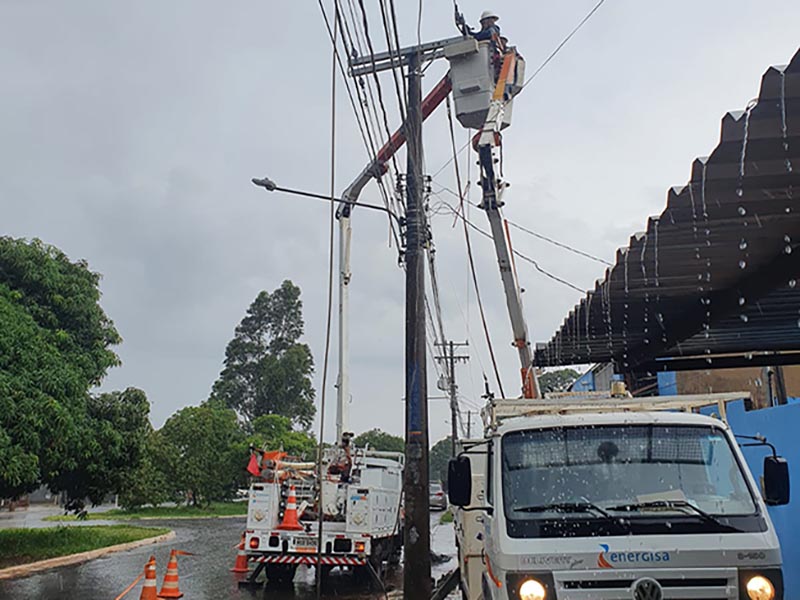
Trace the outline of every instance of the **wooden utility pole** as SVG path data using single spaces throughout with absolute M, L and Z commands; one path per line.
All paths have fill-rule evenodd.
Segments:
M 443 80 L 422 103 L 421 65 L 444 56 L 444 47 L 464 40 L 459 37 L 348 59 L 350 76 L 356 77 L 405 66 L 408 78 L 405 121 L 402 134 L 393 136 L 384 148 L 394 151 L 405 141 L 407 148 L 406 200 L 406 252 L 405 370 L 406 426 L 404 484 L 405 517 L 404 522 L 404 599 L 415 600 L 430 598 L 432 589 L 430 554 L 429 475 L 429 454 L 425 294 L 424 257 L 428 236 L 423 197 L 425 185 L 423 171 L 422 121 L 450 91 L 450 80 Z
M 435 357 L 437 361 L 444 362 L 446 366 L 448 393 L 450 402 L 451 420 L 451 453 L 454 457 L 456 453 L 456 442 L 459 437 L 458 432 L 458 424 L 459 416 L 456 379 L 455 374 L 455 365 L 457 361 L 461 361 L 466 362 L 470 357 L 466 355 L 455 355 L 455 347 L 468 347 L 468 342 L 460 343 L 450 341 L 436 344 L 436 345 L 443 348 L 443 355 Z
M 432 591 L 430 553 L 428 436 L 428 418 L 424 255 L 427 238 L 427 229 L 423 203 L 424 180 L 422 171 L 423 159 L 421 106 L 421 78 L 419 53 L 412 53 L 408 58 L 408 92 L 405 131 L 407 141 L 406 212 L 407 226 L 406 249 L 406 316 L 405 331 L 406 353 L 405 357 L 406 371 L 406 461 L 404 475 L 405 513 L 404 598 L 416 600 L 430 597 Z

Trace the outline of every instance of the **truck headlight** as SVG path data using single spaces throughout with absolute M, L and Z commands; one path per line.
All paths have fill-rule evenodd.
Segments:
M 520 600 L 545 600 L 546 596 L 546 589 L 542 583 L 535 579 L 526 579 L 519 588 L 519 594 Z M 772 600 L 770 596 L 768 600 Z
M 755 575 L 748 580 L 746 584 L 746 591 L 750 600 L 773 600 L 775 597 L 775 590 L 773 585 L 769 579 L 761 575 Z

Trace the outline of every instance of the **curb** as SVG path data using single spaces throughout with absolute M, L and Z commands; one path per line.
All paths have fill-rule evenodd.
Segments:
M 112 553 L 130 550 L 152 544 L 156 544 L 173 539 L 177 536 L 173 530 L 167 533 L 157 536 L 83 552 L 10 567 L 0 570 L 0 580 L 22 577 L 46 570 L 83 563 Z
M 106 518 L 89 519 L 89 521 L 98 520 L 96 521 L 113 522 L 144 521 L 160 521 L 183 520 L 233 519 L 247 519 L 247 514 L 239 515 L 217 515 L 195 516 L 144 517 L 122 517 L 118 516 Z M 60 523 L 68 523 L 73 521 L 67 521 L 51 520 L 45 522 Z M 101 513 L 93 513 L 96 514 L 103 514 Z

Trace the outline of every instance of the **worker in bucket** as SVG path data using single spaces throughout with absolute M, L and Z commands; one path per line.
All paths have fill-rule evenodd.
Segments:
M 467 29 L 468 34 L 478 41 L 489 41 L 491 45 L 491 58 L 495 82 L 500 72 L 502 61 L 502 56 L 505 51 L 507 38 L 501 36 L 500 29 L 497 23 L 499 16 L 491 10 L 484 10 L 480 17 L 481 31 L 475 32 L 468 28 Z
M 484 10 L 480 17 L 481 30 L 477 32 L 470 31 L 470 33 L 477 41 L 495 41 L 495 43 L 499 43 L 500 33 L 500 29 L 497 23 L 499 16 L 491 10 Z

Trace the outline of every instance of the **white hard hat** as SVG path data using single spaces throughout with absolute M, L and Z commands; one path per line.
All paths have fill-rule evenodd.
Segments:
M 494 12 L 490 10 L 486 10 L 482 12 L 482 13 L 479 20 L 480 21 L 491 18 L 498 19 L 499 21 L 499 16 Z

